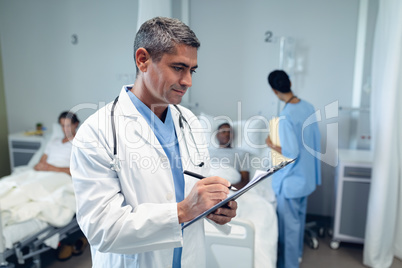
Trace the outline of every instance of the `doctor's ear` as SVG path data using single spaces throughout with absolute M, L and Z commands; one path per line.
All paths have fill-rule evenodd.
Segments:
M 135 56 L 136 54 L 135 60 L 136 58 L 136 64 L 138 68 L 141 72 L 146 72 L 150 60 L 150 56 L 148 52 L 145 48 L 138 48 L 140 49 L 137 49 Z

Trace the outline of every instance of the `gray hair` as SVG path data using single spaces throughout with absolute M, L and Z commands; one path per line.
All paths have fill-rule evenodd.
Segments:
M 155 17 L 143 23 L 137 33 L 134 42 L 134 61 L 136 56 L 136 51 L 141 47 L 147 50 L 152 60 L 156 62 L 160 61 L 164 53 L 171 54 L 175 53 L 175 45 L 181 44 L 197 48 L 197 50 L 200 46 L 200 42 L 193 31 L 186 25 L 178 19 L 162 17 Z M 139 71 L 136 65 L 137 76 Z

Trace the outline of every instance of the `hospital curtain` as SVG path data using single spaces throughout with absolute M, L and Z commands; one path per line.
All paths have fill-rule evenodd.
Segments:
M 379 8 L 374 42 L 372 72 L 371 118 L 373 149 L 374 154 L 371 185 L 368 209 L 363 260 L 365 265 L 372 267 L 391 267 L 394 256 L 402 259 L 402 143 L 402 18 L 402 0 L 379 0 Z

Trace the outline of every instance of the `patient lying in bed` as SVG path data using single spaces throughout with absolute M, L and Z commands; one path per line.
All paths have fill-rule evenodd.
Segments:
M 238 205 L 237 218 L 246 219 L 253 222 L 255 230 L 255 244 L 254 267 L 259 268 L 263 268 L 276 267 L 277 243 L 277 221 L 275 207 L 264 198 L 258 194 L 255 189 L 252 189 L 237 199 Z M 223 123 L 218 127 L 217 138 L 220 147 L 210 149 L 211 167 L 211 175 L 219 176 L 229 180 L 238 190 L 249 182 L 249 174 L 250 165 L 247 153 L 238 148 L 231 148 L 231 141 L 233 138 L 233 132 L 231 126 L 227 123 Z
M 7 248 L 13 243 L 13 239 L 9 240 L 7 231 L 12 225 L 26 223 L 31 220 L 34 225 L 43 226 L 42 223 L 60 227 L 65 225 L 71 221 L 75 214 L 75 199 L 69 169 L 69 163 L 72 147 L 71 142 L 75 135 L 79 122 L 77 118 L 74 114 L 67 112 L 63 112 L 59 117 L 59 124 L 61 125 L 64 137 L 57 137 L 50 139 L 40 160 L 33 168 L 28 166 L 17 168 L 11 175 L 4 177 L 0 180 L 0 197 L 1 225 L 6 241 Z M 38 219 L 41 223 L 38 225 Z

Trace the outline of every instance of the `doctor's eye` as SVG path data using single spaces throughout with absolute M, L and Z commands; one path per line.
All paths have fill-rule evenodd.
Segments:
M 179 72 L 183 70 L 183 67 L 175 66 L 171 67 L 176 71 Z
M 194 70 L 190 70 L 190 74 L 192 75 L 192 74 L 196 73 L 196 72 L 195 68 Z

